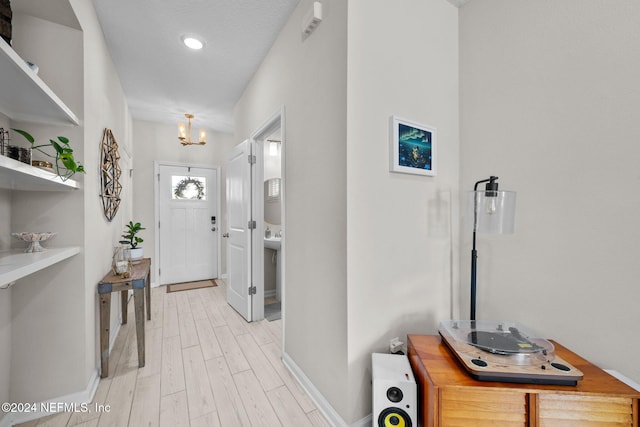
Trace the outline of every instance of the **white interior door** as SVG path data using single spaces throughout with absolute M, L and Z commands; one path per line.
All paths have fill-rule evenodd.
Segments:
M 228 229 L 227 250 L 227 302 L 248 321 L 252 321 L 251 310 L 252 299 L 250 290 L 252 286 L 251 263 L 251 172 L 251 143 L 247 140 L 237 146 L 230 152 L 227 165 L 226 192 Z
M 160 285 L 218 278 L 218 225 L 219 221 L 218 204 L 219 183 L 217 169 L 211 168 L 170 165 L 160 165 L 158 185 L 159 215 L 159 235 Z

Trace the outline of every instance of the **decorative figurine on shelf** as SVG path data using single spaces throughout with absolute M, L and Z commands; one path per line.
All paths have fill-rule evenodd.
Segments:
M 6 152 L 6 148 L 9 142 L 9 130 L 3 130 L 5 129 L 0 127 L 0 155 L 7 155 Z
M 0 36 L 7 44 L 11 45 L 12 33 L 12 11 L 11 7 L 10 0 L 0 0 Z
M 84 166 L 74 159 L 73 151 L 69 144 L 69 138 L 62 136 L 58 136 L 57 141 L 50 139 L 48 144 L 35 145 L 35 140 L 33 136 L 26 131 L 12 128 L 13 131 L 18 133 L 24 137 L 31 145 L 31 150 L 36 150 L 47 156 L 51 157 L 55 159 L 54 168 L 57 175 L 64 181 L 68 179 L 76 173 L 85 173 Z M 51 146 L 55 151 L 55 155 L 50 154 L 41 149 L 42 147 L 46 147 Z M 31 160 L 29 159 L 28 163 L 30 164 Z

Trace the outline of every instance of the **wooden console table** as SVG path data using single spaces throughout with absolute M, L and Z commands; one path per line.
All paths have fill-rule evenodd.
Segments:
M 127 313 L 128 291 L 132 288 L 134 300 L 138 358 L 140 367 L 145 366 L 145 340 L 144 309 L 145 287 L 146 291 L 147 320 L 151 319 L 150 300 L 150 269 L 151 261 L 148 257 L 132 267 L 131 277 L 123 278 L 110 272 L 98 283 L 98 289 L 100 305 L 100 340 L 101 362 L 101 378 L 108 377 L 111 298 L 111 293 L 119 291 L 121 295 L 122 313 L 122 324 L 127 324 Z
M 584 373 L 584 378 L 575 386 L 566 386 L 477 381 L 470 377 L 439 336 L 408 335 L 408 355 L 418 386 L 419 404 L 418 411 L 419 421 L 424 427 L 472 426 L 476 427 L 517 426 L 587 426 L 592 427 L 639 426 L 638 404 L 640 393 L 564 347 L 554 342 L 556 353 Z

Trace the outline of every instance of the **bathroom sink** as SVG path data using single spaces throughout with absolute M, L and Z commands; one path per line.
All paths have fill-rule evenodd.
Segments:
M 277 238 L 274 237 L 270 238 L 265 238 L 264 240 L 264 244 L 266 248 L 277 250 L 280 250 L 281 244 L 281 238 Z

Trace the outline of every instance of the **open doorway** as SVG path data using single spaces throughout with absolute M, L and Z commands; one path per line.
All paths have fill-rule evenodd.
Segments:
M 263 170 L 264 176 L 263 193 L 264 215 L 264 316 L 266 320 L 273 321 L 281 318 L 281 293 L 282 264 L 281 247 L 284 234 L 282 223 L 282 202 L 281 129 L 277 129 L 274 133 L 266 138 L 263 142 Z
M 253 244 L 254 248 L 253 255 L 257 262 L 253 263 L 255 278 L 254 283 L 263 284 L 262 292 L 257 292 L 255 297 L 262 296 L 258 301 L 254 300 L 253 309 L 254 319 L 275 320 L 281 318 L 284 324 L 285 248 L 285 185 L 284 162 L 285 146 L 284 107 L 283 107 L 250 136 L 262 155 L 257 157 L 262 163 L 253 178 L 254 205 L 256 208 L 254 212 L 257 225 Z

